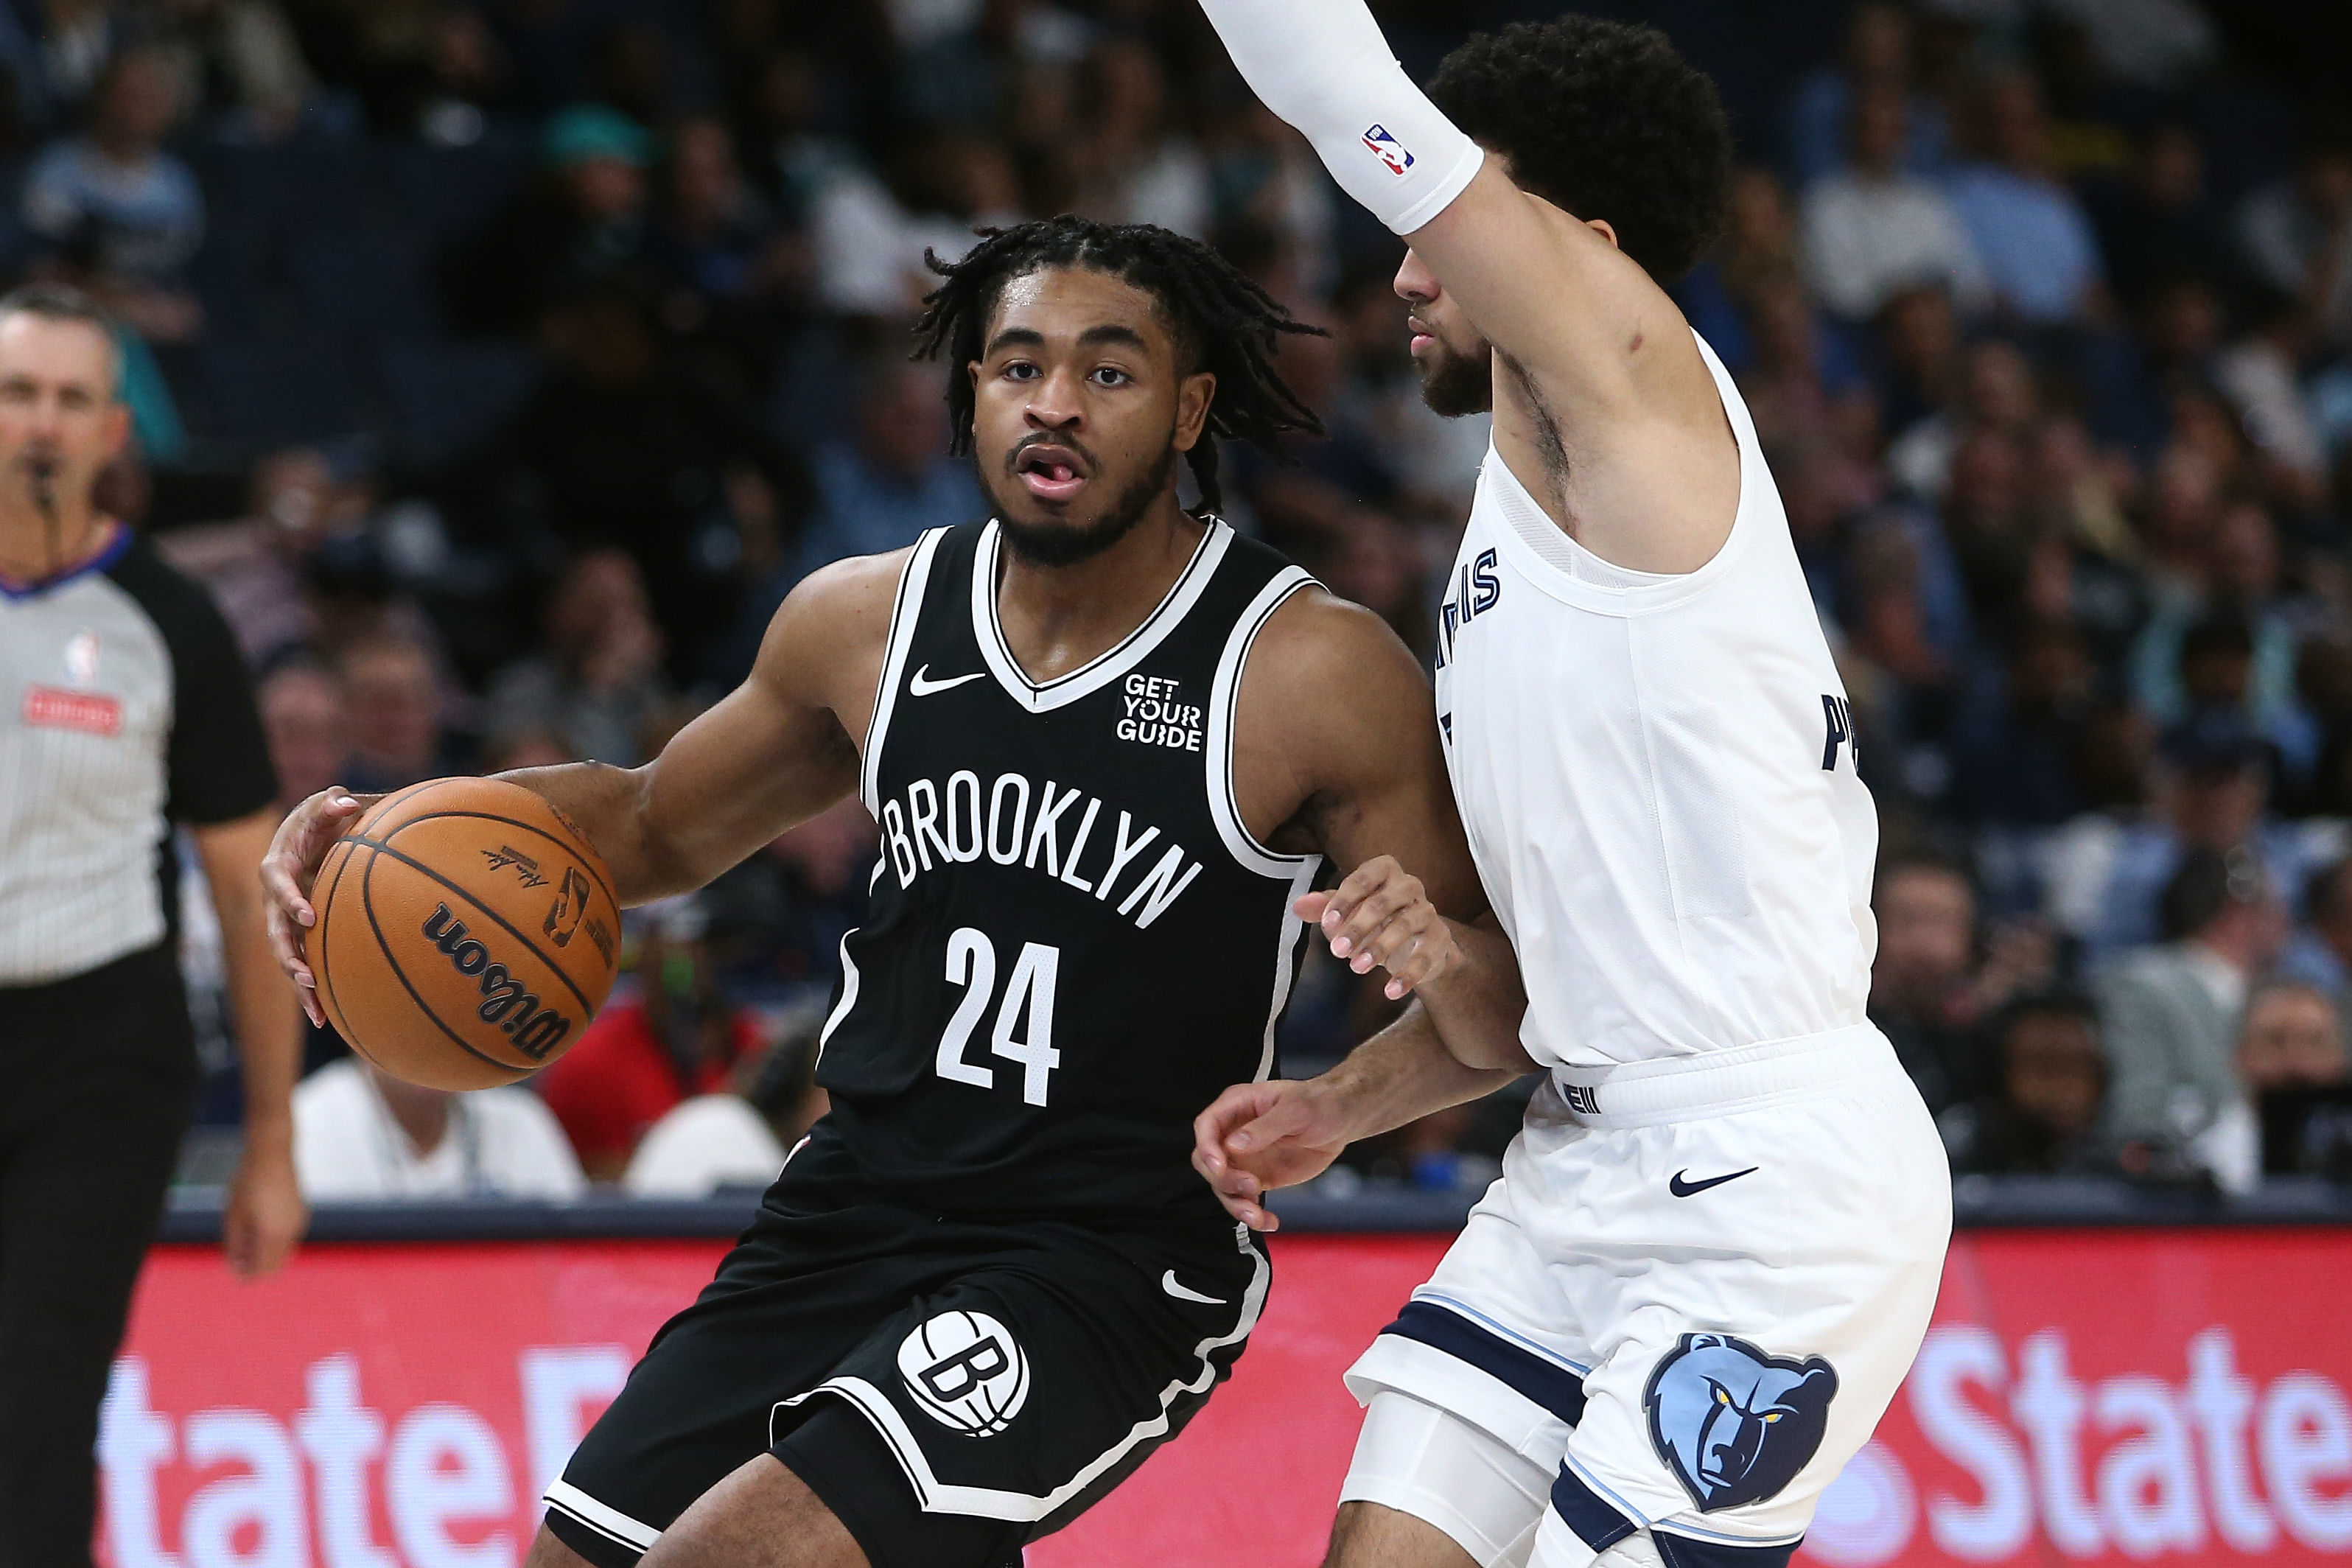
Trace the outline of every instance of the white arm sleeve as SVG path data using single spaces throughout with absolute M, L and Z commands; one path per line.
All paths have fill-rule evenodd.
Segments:
M 1341 188 L 1401 236 L 1433 220 L 1470 182 L 1483 163 L 1484 152 L 1434 106 L 1395 61 L 1364 0 L 1201 0 L 1242 76 L 1267 107 L 1307 137 Z

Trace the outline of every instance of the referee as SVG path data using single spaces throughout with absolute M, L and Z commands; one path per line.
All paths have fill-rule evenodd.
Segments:
M 88 1568 L 92 1557 L 97 1413 L 192 1106 L 196 1058 L 174 951 L 173 821 L 190 826 L 218 913 L 247 1100 L 245 1152 L 230 1192 L 224 1229 L 229 1263 L 248 1279 L 279 1267 L 307 1223 L 291 1162 L 290 1090 L 299 1054 L 297 1013 L 266 943 L 257 870 L 275 827 L 275 786 L 247 679 L 231 633 L 203 590 L 169 569 L 126 525 L 94 510 L 93 483 L 128 436 L 110 323 L 79 293 L 37 285 L 0 297 L 0 1568 Z

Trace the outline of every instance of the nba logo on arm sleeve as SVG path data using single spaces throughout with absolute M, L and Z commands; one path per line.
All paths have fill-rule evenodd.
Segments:
M 1373 124 L 1363 133 L 1362 141 L 1366 148 L 1377 155 L 1391 174 L 1401 176 L 1414 165 L 1414 157 L 1381 124 Z
M 1660 1361 L 1647 1385 L 1644 1399 L 1654 1449 L 1704 1513 L 1766 1500 L 1783 1490 L 1821 1447 L 1839 1378 L 1828 1362 L 1817 1355 L 1801 1360 L 1771 1356 L 1748 1342 L 1726 1334 L 1687 1333 Z

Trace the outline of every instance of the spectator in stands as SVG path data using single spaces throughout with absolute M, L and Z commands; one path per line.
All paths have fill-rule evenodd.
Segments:
M 1807 182 L 1829 174 L 1839 166 L 1855 100 L 1861 92 L 1890 89 L 1902 95 L 1904 110 L 1901 167 L 1912 174 L 1928 177 L 1939 173 L 1946 156 L 1948 133 L 1942 109 L 1929 97 L 1913 94 L 1912 20 L 1906 7 L 1880 0 L 1868 0 L 1852 8 L 1838 67 L 1819 68 L 1800 81 L 1791 102 L 1790 151 L 1798 179 Z
M 342 683 L 330 668 L 310 656 L 295 655 L 280 661 L 258 681 L 257 699 L 272 763 L 279 783 L 278 806 L 285 811 L 311 795 L 343 781 L 344 765 L 352 754 L 350 723 Z
M 451 310 L 461 326 L 480 332 L 517 334 L 537 325 L 551 306 L 588 283 L 634 279 L 642 268 L 647 230 L 648 181 L 654 146 L 648 134 L 628 117 L 603 105 L 580 105 L 551 119 L 541 137 L 542 171 L 477 242 L 463 252 L 449 275 Z
M 682 121 L 669 131 L 661 200 L 647 247 L 647 260 L 664 294 L 664 316 L 674 328 L 694 330 L 719 321 L 741 323 L 743 309 L 756 300 L 803 283 L 806 268 L 802 251 L 782 234 L 771 205 L 742 175 L 730 132 L 718 119 L 699 117 Z
M 2073 767 L 2072 751 L 2091 700 L 2095 672 L 2083 634 L 2071 620 L 2036 616 L 2011 632 L 2005 663 L 1999 677 L 1976 681 L 1955 723 L 1951 746 L 1955 780 L 1948 802 L 1955 814 L 1968 822 L 2020 829 L 2055 829 L 2084 808 Z
M 26 178 L 23 201 L 26 222 L 38 241 L 80 260 L 95 290 L 119 316 L 152 342 L 173 343 L 193 340 L 202 327 L 202 310 L 184 283 L 184 271 L 205 232 L 205 202 L 192 170 L 162 144 L 182 112 L 178 82 L 167 57 L 153 48 L 134 47 L 111 58 L 94 90 L 89 132 L 51 144 L 36 159 Z
M 2203 149 L 2193 129 L 2175 121 L 2164 121 L 2138 132 L 2129 180 L 2094 187 L 2086 200 L 2115 292 L 2127 308 L 2139 309 L 2152 286 L 2164 279 L 2184 276 L 2220 278 L 2233 270 L 2236 258 L 2230 241 L 2225 216 L 2210 199 L 2206 185 Z
M 158 547 L 175 566 L 204 583 L 218 602 L 249 662 L 258 668 L 289 649 L 313 642 L 318 627 L 304 593 L 303 564 L 325 540 L 364 524 L 365 489 L 341 480 L 326 453 L 313 447 L 295 447 L 270 454 L 254 466 L 250 484 L 250 509 L 243 519 L 172 530 L 158 540 Z
M 852 798 L 796 826 L 762 850 L 722 876 L 700 895 L 709 922 L 707 942 L 713 967 L 722 984 L 762 1000 L 822 1004 L 839 972 L 841 940 L 864 918 L 866 892 L 877 847 L 876 826 L 860 803 Z
M 294 1094 L 295 1163 L 306 1194 L 318 1203 L 483 1197 L 567 1201 L 583 1194 L 586 1182 L 552 1114 L 528 1089 L 513 1087 L 457 1093 L 410 1085 L 355 1058 L 321 1067 L 297 1087 Z
M 2295 931 L 2278 965 L 2279 977 L 2315 988 L 2336 1001 L 2340 1008 L 2352 1003 L 2352 856 L 2315 870 L 2305 885 L 2303 924 Z
M 2352 138 L 2337 127 L 2315 128 L 2303 143 L 2294 173 L 2264 186 L 2247 198 L 2238 216 L 2239 234 L 2248 265 L 2257 277 L 2289 297 L 2306 302 L 2326 331 L 2340 343 L 2352 341 Z
M 2087 999 L 2069 993 L 2042 993 L 2020 999 L 2000 1012 L 1988 1029 L 1995 1081 L 1986 1093 L 1938 1118 L 1956 1172 L 1994 1173 L 2067 1173 L 2116 1171 L 2116 1150 L 2099 1128 L 2108 1077 L 2097 1012 Z
M 535 731 L 551 737 L 567 757 L 634 768 L 645 760 L 647 726 L 674 696 L 662 673 L 663 645 L 635 561 L 624 551 L 608 547 L 584 552 L 561 578 L 545 611 L 542 650 L 507 667 L 491 681 L 486 731 L 492 745 Z
M 722 1187 L 763 1188 L 773 1180 L 789 1150 L 828 1107 L 828 1096 L 813 1082 L 824 1013 L 822 1004 L 803 1008 L 775 1046 L 742 1056 L 723 1089 L 687 1098 L 663 1115 L 639 1142 L 620 1182 L 625 1191 L 640 1197 L 701 1198 Z
M 1924 856 L 1892 859 L 1880 868 L 1872 903 L 1880 932 L 1869 1004 L 1870 1017 L 1884 1031 L 1933 1112 L 1974 1097 L 1987 1089 L 1987 1065 L 1980 1061 L 1975 1030 L 1980 1020 L 2021 991 L 2048 983 L 2054 955 L 2047 935 L 2030 926 L 2011 926 L 1993 931 L 1979 957 L 1976 892 L 1965 873 L 1949 862 Z
M 276 0 L 170 0 L 161 7 L 161 42 L 183 84 L 184 100 L 219 119 L 231 134 L 266 142 L 293 129 L 315 87 L 291 24 Z
M 1973 312 L 1986 301 L 1987 278 L 1955 206 L 1937 187 L 1901 167 L 1906 102 L 1898 89 L 1884 84 L 1866 87 L 1854 97 L 1845 166 L 1808 184 L 1801 199 L 1802 244 L 1809 280 L 1827 309 L 1853 321 L 1872 316 L 1897 292 L 1924 284 L 1939 284 L 1965 311 Z
M 2262 872 L 2284 897 L 2294 895 L 2305 873 L 2305 853 L 2298 837 L 2267 816 L 2273 784 L 2273 754 L 2268 745 L 2236 715 L 2218 709 L 2186 721 L 2163 734 L 2155 777 L 2156 812 L 2123 821 L 2086 822 L 2069 829 L 2051 851 L 2050 913 L 2060 925 L 2082 939 L 2090 953 L 2099 957 L 2158 939 L 2164 890 L 2189 853 L 2199 850 L 2238 857 Z
M 911 363 L 893 350 L 869 357 L 857 373 L 853 437 L 820 447 L 812 462 L 816 500 L 791 569 L 794 581 L 823 565 L 848 556 L 883 552 L 910 545 L 926 529 L 974 521 L 987 510 L 968 460 L 948 453 L 948 425 L 936 366 Z
M 2195 1162 L 2191 1151 L 2238 1097 L 2233 1049 L 2251 984 L 2275 959 L 2286 932 L 2279 899 L 2252 857 L 2200 847 L 2187 854 L 2163 891 L 2162 945 L 2127 952 L 2106 972 L 2099 987 L 2114 1087 L 2105 1122 L 2116 1141 L 2142 1146 L 2138 1163 Z
M 352 749 L 339 783 L 362 793 L 391 791 L 425 779 L 465 771 L 441 723 L 441 699 L 433 654 L 420 643 L 395 636 L 381 636 L 357 643 L 342 650 L 337 668 L 347 692 Z
M 751 1018 L 734 1005 L 716 985 L 703 940 L 707 919 L 692 896 L 665 901 L 631 913 L 635 993 L 607 1004 L 574 1045 L 532 1080 L 593 1180 L 619 1180 L 646 1133 L 676 1106 L 693 1096 L 722 1092 L 740 1061 L 761 1043 Z
M 590 287 L 551 310 L 542 333 L 553 357 L 551 373 L 510 425 L 488 464 L 506 518 L 523 517 L 576 551 L 615 544 L 635 559 L 666 644 L 670 677 L 683 686 L 705 675 L 705 649 L 732 619 L 740 593 L 733 570 L 744 549 L 740 521 L 730 508 L 729 474 L 739 468 L 756 470 L 794 521 L 805 484 L 797 464 L 761 430 L 742 404 L 669 353 L 641 300 L 626 289 L 607 283 Z M 533 498 L 526 509 L 506 499 L 519 489 Z
M 2247 1004 L 2235 1061 L 2243 1098 L 2220 1121 L 2207 1145 L 2217 1179 L 2226 1192 L 2252 1191 L 2264 1173 L 2285 1174 L 2307 1169 L 2325 1170 L 2343 1158 L 2346 1130 L 2337 1124 L 2352 1098 L 2352 1058 L 2347 1056 L 2342 1013 L 2335 994 L 2310 985 L 2282 979 L 2257 987 Z M 2323 1111 L 2314 1102 L 2325 1099 L 2335 1103 Z
M 2030 75 L 2008 71 L 1986 83 L 1981 100 L 1983 158 L 1960 169 L 1949 182 L 1950 198 L 1983 265 L 1997 303 L 2010 317 L 2031 325 L 2044 326 L 2077 321 L 2095 302 L 2103 281 L 2096 239 L 2079 201 L 2048 170 L 2047 127 L 2038 89 Z
M 1214 216 L 1210 164 L 1197 142 L 1177 124 L 1160 57 L 1140 39 L 1114 37 L 1098 44 L 1087 60 L 1083 81 L 1086 136 L 1069 138 L 1069 149 L 1079 161 L 1070 210 L 1103 222 L 1151 224 L 1198 238 L 1206 238 Z

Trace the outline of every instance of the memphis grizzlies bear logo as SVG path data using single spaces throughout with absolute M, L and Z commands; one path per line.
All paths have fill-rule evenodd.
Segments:
M 1686 1333 L 1654 1371 L 1643 1396 L 1654 1446 L 1703 1513 L 1766 1500 L 1782 1490 L 1819 1449 L 1839 1379 L 1832 1365 L 1818 1355 L 1801 1360 L 1771 1356 L 1744 1340 L 1725 1334 Z

